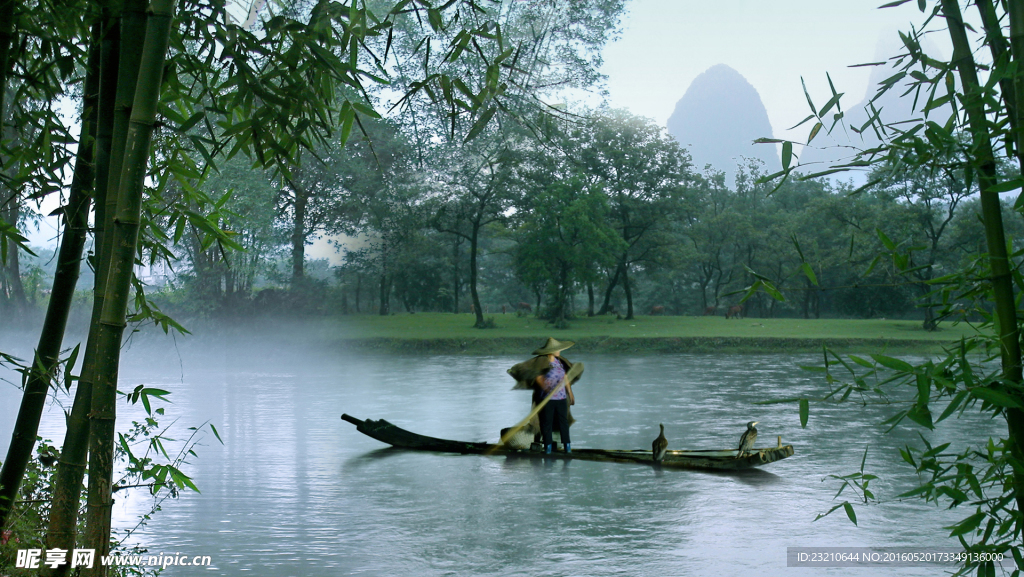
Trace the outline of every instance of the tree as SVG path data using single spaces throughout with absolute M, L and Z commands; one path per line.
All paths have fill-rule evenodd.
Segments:
M 525 137 L 510 125 L 519 124 L 528 132 L 539 133 L 543 119 L 559 111 L 542 100 L 543 96 L 567 89 L 591 87 L 599 81 L 600 51 L 611 36 L 624 9 L 624 0 L 553 0 L 546 2 L 501 2 L 467 15 L 468 22 L 491 21 L 509 40 L 482 46 L 466 31 L 440 29 L 428 21 L 434 33 L 426 42 L 450 46 L 450 54 L 465 56 L 457 61 L 443 61 L 430 68 L 430 77 L 438 81 L 434 91 L 408 78 L 414 69 L 403 58 L 419 46 L 408 42 L 396 45 L 399 86 L 408 86 L 407 96 L 401 100 L 405 122 L 413 127 L 413 136 L 422 161 L 438 162 L 436 152 L 449 173 L 437 175 L 448 201 L 435 222 L 438 229 L 465 240 L 469 245 L 469 286 L 476 327 L 484 326 L 478 283 L 480 232 L 490 223 L 500 221 L 511 202 L 501 180 L 511 169 L 503 164 L 513 159 L 511 140 Z M 404 29 L 423 29 L 425 23 L 408 19 L 397 23 Z M 515 72 L 507 83 L 495 82 L 502 66 Z M 404 38 L 419 38 L 419 34 L 403 34 Z
M 910 168 L 904 165 L 880 167 L 873 172 L 871 180 L 880 182 L 878 193 L 900 200 L 894 212 L 904 217 L 885 219 L 890 223 L 903 221 L 908 227 L 896 232 L 890 226 L 880 225 L 879 230 L 887 230 L 890 236 L 895 232 L 900 234 L 898 241 L 910 246 L 907 274 L 915 281 L 924 313 L 923 329 L 930 331 L 938 329 L 935 314 L 936 305 L 930 281 L 937 276 L 934 272 L 945 264 L 951 264 L 943 255 L 952 254 L 954 247 L 949 244 L 949 226 L 958 215 L 958 210 L 963 202 L 974 193 L 962 168 L 954 168 L 949 165 L 962 165 L 963 161 L 936 158 L 932 166 Z
M 617 261 L 614 275 L 605 292 L 604 303 L 599 314 L 607 313 L 612 291 L 617 283 L 622 283 L 627 299 L 627 319 L 633 318 L 633 298 L 628 274 L 633 265 L 653 258 L 655 253 L 672 243 L 667 234 L 667 225 L 678 210 L 694 178 L 689 171 L 689 157 L 672 138 L 650 120 L 632 116 L 621 110 L 596 115 L 571 134 L 580 173 L 584 175 L 588 184 L 601 186 L 610 199 L 609 216 L 623 242 L 624 247 Z
M 567 319 L 572 316 L 571 297 L 580 283 L 592 282 L 599 266 L 612 267 L 625 245 L 607 219 L 609 207 L 608 198 L 598 185 L 589 185 L 579 176 L 560 169 L 538 158 L 536 170 L 532 171 L 529 177 L 532 190 L 525 195 L 530 205 L 517 212 L 520 223 L 518 230 L 519 241 L 516 251 L 515 264 L 521 278 L 526 284 L 544 284 L 548 290 L 548 305 L 545 315 L 558 329 L 567 327 Z M 558 163 L 564 166 L 569 164 L 563 156 Z

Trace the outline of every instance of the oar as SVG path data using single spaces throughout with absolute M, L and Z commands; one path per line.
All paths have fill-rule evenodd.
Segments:
M 516 425 L 508 430 L 499 440 L 499 443 L 484 453 L 489 455 L 495 450 L 503 445 L 529 422 L 546 405 L 553 395 L 560 391 L 574 378 L 582 371 L 582 363 L 576 363 L 570 369 L 557 387 L 550 392 L 544 399 L 534 407 L 527 416 Z

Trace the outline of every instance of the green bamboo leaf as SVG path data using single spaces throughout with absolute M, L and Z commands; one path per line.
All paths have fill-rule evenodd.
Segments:
M 987 515 L 984 512 L 980 512 L 968 517 L 956 525 L 945 527 L 947 529 L 951 529 L 950 537 L 954 537 L 966 534 L 971 532 L 978 528 Z
M 896 496 L 899 498 L 910 497 L 928 493 L 934 488 L 931 484 L 925 484 L 903 493 Z
M 999 183 L 987 189 L 987 192 L 996 193 L 1008 192 L 1019 189 L 1024 185 L 1024 179 L 1018 178 Z
M 464 142 L 468 142 L 477 137 L 486 127 L 488 123 L 495 113 L 497 109 L 496 107 L 491 107 L 482 114 L 477 120 L 472 127 Z
M 782 144 L 782 162 L 784 170 L 788 170 L 790 166 L 792 159 L 793 154 L 792 149 L 792 142 L 787 141 Z
M 986 401 L 996 406 L 1010 408 L 1021 408 L 1022 406 L 1018 400 L 1003 392 L 983 386 L 968 389 L 971 395 L 981 400 Z
M 380 114 L 376 112 L 373 108 L 363 103 L 356 101 L 352 101 L 351 104 L 354 109 L 359 112 L 366 116 L 376 119 L 380 119 L 381 118 Z
M 884 367 L 903 372 L 910 373 L 914 371 L 914 367 L 908 363 L 899 359 L 877 354 L 870 354 L 871 358 Z
M 932 420 L 931 413 L 927 406 L 916 405 L 906 412 L 906 416 L 916 423 L 928 429 L 933 429 L 934 427 Z
M 215 436 L 222 445 L 223 445 L 223 441 L 216 428 L 212 423 L 210 423 L 210 427 Z
M 923 406 L 928 403 L 930 397 L 931 387 L 931 381 L 926 375 L 920 374 L 916 374 L 916 381 L 918 392 L 917 404 Z
M 953 399 L 939 417 L 936 421 L 936 423 L 940 422 L 950 416 L 960 405 L 966 397 L 968 393 L 967 391 L 960 391 Z
M 896 251 L 896 246 L 894 242 L 880 229 L 876 227 L 876 234 L 887 250 L 892 251 Z
M 857 364 L 867 368 L 872 369 L 876 366 L 861 357 L 852 354 L 848 357 Z
M 804 80 L 801 75 L 801 84 L 808 104 L 810 108 L 812 113 L 815 113 L 817 109 L 814 105 L 812 101 L 808 91 Z
M 843 505 L 843 506 L 847 514 L 849 519 L 857 526 L 857 520 L 855 512 L 853 507 L 850 503 L 846 502 Z
M 814 273 L 811 267 L 808 263 L 804 262 L 801 267 L 805 275 L 808 279 L 814 286 L 818 286 L 818 282 Z
M 838 93 L 833 95 L 831 99 L 826 103 L 818 113 L 818 116 L 821 117 L 825 115 L 831 108 L 837 104 L 844 93 Z
M 439 10 L 431 8 L 427 10 L 428 20 L 430 25 L 434 32 L 440 31 L 443 27 L 443 21 L 441 13 Z
M 801 427 L 805 429 L 808 421 L 809 413 L 809 404 L 808 400 L 804 398 L 799 400 L 799 414 Z

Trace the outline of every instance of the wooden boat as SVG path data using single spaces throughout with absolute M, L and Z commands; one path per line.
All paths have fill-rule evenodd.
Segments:
M 795 452 L 791 445 L 782 446 L 780 437 L 777 447 L 756 449 L 743 456 L 738 456 L 738 450 L 669 450 L 661 463 L 654 463 L 650 450 L 610 450 L 574 448 L 571 453 L 557 452 L 546 454 L 539 450 L 519 449 L 483 442 L 467 442 L 442 439 L 416 434 L 398 427 L 384 420 L 361 420 L 343 413 L 342 419 L 355 425 L 358 431 L 370 437 L 397 448 L 416 450 L 465 454 L 495 455 L 613 462 L 637 463 L 671 468 L 711 470 L 737 470 L 757 467 L 792 456 Z

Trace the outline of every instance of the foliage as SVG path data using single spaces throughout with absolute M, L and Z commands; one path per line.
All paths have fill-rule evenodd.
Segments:
M 984 25 L 980 32 L 966 27 L 958 2 L 942 0 L 929 9 L 927 1 L 918 3 L 927 16 L 922 26 L 901 35 L 905 50 L 894 59 L 895 74 L 882 83 L 875 98 L 905 82 L 923 118 L 888 124 L 871 104 L 866 125 L 852 128 L 858 132 L 870 129 L 884 139 L 879 146 L 860 151 L 853 162 L 831 168 L 829 172 L 878 164 L 902 186 L 916 189 L 907 198 L 930 234 L 931 247 L 901 245 L 879 231 L 885 255 L 901 273 L 915 275 L 942 306 L 939 315 L 973 313 L 983 319 L 977 333 L 938 359 L 914 365 L 892 357 L 872 355 L 872 361 L 850 356 L 855 366 L 826 351 L 824 372 L 831 391 L 821 401 L 842 401 L 852 398 L 887 401 L 908 396 L 912 398 L 888 422 L 894 426 L 905 419 L 930 431 L 952 415 L 972 410 L 1007 420 L 1008 436 L 976 446 L 930 445 L 922 435 L 923 448 L 908 446 L 901 455 L 923 477 L 920 486 L 902 495 L 967 507 L 972 513 L 948 530 L 970 552 L 999 552 L 1015 558 L 1018 573 L 1024 566 L 1021 543 L 1024 502 L 1024 418 L 1016 288 L 1024 286 L 1019 266 L 1020 252 L 1007 253 L 1006 230 L 999 193 L 1018 189 L 1023 181 L 998 169 L 995 154 L 1002 153 L 1024 165 L 1020 128 L 1024 112 L 1020 107 L 1024 86 L 1019 66 L 1024 8 L 1018 1 L 996 5 L 986 0 L 974 3 Z M 979 193 L 980 211 L 986 241 L 985 254 L 976 254 L 943 276 L 930 277 L 936 261 L 925 252 L 923 260 L 914 261 L 915 253 L 938 247 L 942 228 L 951 223 L 955 206 L 976 189 Z M 924 52 L 920 41 L 935 20 L 941 20 L 954 46 L 954 56 L 947 62 Z M 841 96 L 832 86 L 832 97 L 819 111 L 808 97 L 813 125 L 808 142 L 824 127 L 830 131 L 842 121 Z M 958 573 L 994 574 L 992 563 L 971 562 Z M 792 143 L 784 143 L 783 178 L 793 174 Z M 948 103 L 956 106 L 950 118 L 937 121 L 928 116 Z M 978 35 L 988 53 L 972 51 L 968 30 Z M 840 381 L 831 374 L 834 360 L 849 375 Z M 946 404 L 937 418 L 931 408 L 939 402 Z M 989 73 L 984 85 L 978 79 L 979 69 Z M 876 175 L 867 188 L 885 181 Z M 942 181 L 919 186 L 923 178 Z M 1022 195 L 1012 209 L 1020 213 Z M 986 363 L 999 358 L 998 369 Z M 831 123 L 824 117 L 835 108 Z M 939 204 L 938 215 L 929 202 Z

